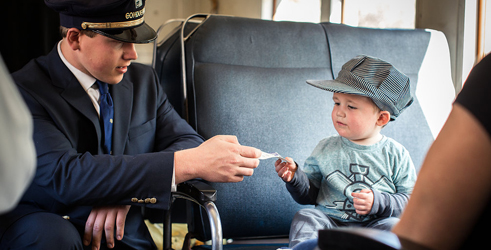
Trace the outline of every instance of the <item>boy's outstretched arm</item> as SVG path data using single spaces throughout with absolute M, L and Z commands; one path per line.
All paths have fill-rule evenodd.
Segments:
M 315 205 L 319 189 L 312 184 L 309 180 L 304 172 L 298 168 L 298 165 L 291 158 L 287 157 L 288 162 L 282 162 L 280 159 L 275 162 L 275 170 L 277 171 L 278 175 L 286 184 L 287 189 L 290 193 L 292 197 L 297 203 L 301 204 L 306 205 L 310 204 Z

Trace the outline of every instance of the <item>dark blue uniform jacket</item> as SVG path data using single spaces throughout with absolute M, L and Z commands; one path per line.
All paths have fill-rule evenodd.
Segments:
M 89 97 L 75 77 L 62 62 L 55 47 L 49 54 L 31 61 L 13 76 L 33 116 L 34 128 L 34 141 L 37 152 L 37 171 L 33 182 L 22 199 L 20 204 L 14 211 L 0 217 L 0 233 L 18 218 L 28 214 L 43 211 L 69 216 L 71 222 L 79 228 L 83 228 L 87 217 L 93 206 L 121 204 L 135 205 L 129 213 L 126 221 L 124 241 L 131 245 L 133 240 L 144 237 L 146 229 L 141 218 L 139 206 L 164 209 L 168 208 L 170 199 L 170 185 L 173 172 L 174 151 L 198 146 L 203 139 L 177 114 L 167 99 L 152 68 L 136 63 L 130 65 L 122 81 L 115 85 L 109 85 L 114 104 L 113 155 L 103 154 L 101 143 L 101 128 L 98 115 Z

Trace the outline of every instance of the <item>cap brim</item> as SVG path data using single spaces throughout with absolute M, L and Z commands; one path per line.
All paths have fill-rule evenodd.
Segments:
M 332 92 L 340 93 L 353 94 L 365 96 L 369 96 L 367 94 L 363 92 L 344 83 L 334 80 L 307 80 L 306 82 L 311 85 L 318 88 Z
M 119 41 L 131 43 L 149 43 L 156 39 L 157 37 L 155 30 L 145 23 L 141 25 L 130 29 L 118 30 L 105 30 L 101 29 L 97 30 L 92 30 L 95 32 L 105 36 Z

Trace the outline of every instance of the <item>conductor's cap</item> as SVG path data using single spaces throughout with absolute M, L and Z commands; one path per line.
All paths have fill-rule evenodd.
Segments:
M 87 0 L 45 0 L 46 5 L 59 13 L 60 17 L 60 25 L 67 28 L 76 28 L 80 30 L 91 30 L 100 34 L 123 42 L 136 43 L 148 43 L 156 39 L 156 31 L 144 22 L 145 6 L 145 0 L 105 0 L 101 1 Z

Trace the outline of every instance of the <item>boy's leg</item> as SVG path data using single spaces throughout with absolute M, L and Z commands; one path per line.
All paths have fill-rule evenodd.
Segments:
M 371 228 L 373 228 L 386 231 L 390 231 L 394 225 L 395 226 L 399 221 L 399 218 L 395 217 L 385 217 L 387 218 L 382 218 L 374 220 L 367 224 L 366 227 Z
M 318 245 L 318 240 L 319 239 L 316 238 L 312 239 L 306 240 L 295 245 L 295 247 L 291 250 L 315 250 Z
M 292 221 L 289 238 L 289 247 L 292 248 L 299 243 L 304 241 L 318 237 L 318 230 L 332 228 L 337 227 L 336 223 L 330 218 L 319 210 L 312 208 L 308 208 L 306 209 L 302 209 L 296 213 Z
M 0 242 L 0 249 L 68 249 L 66 250 L 73 249 L 79 250 L 83 249 L 82 241 L 79 233 L 75 227 L 70 222 L 55 214 L 43 212 L 36 212 L 22 217 L 6 230 Z

